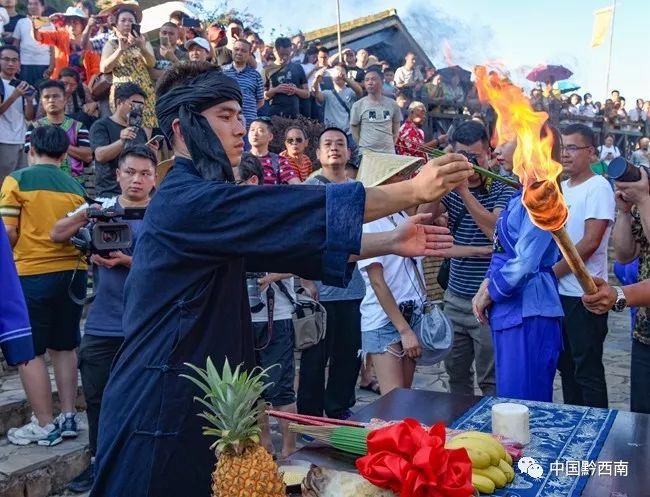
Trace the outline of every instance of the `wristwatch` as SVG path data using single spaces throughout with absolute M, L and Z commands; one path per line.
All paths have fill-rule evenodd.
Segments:
M 624 293 L 621 287 L 617 286 L 613 286 L 613 289 L 617 292 L 617 297 L 615 303 L 612 308 L 613 311 L 618 312 L 622 312 L 627 306 L 627 301 Z

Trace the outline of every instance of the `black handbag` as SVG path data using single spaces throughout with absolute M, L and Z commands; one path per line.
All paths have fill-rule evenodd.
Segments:
M 438 283 L 443 290 L 447 290 L 449 281 L 451 260 L 450 258 L 445 258 L 439 269 L 438 274 L 436 279 Z M 459 228 L 464 218 L 468 212 L 464 205 L 451 229 L 451 234 L 455 236 L 455 233 Z

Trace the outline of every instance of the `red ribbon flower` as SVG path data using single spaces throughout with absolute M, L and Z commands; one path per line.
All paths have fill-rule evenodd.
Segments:
M 471 462 L 465 449 L 445 449 L 444 445 L 446 438 L 444 423 L 438 423 L 426 431 L 415 419 L 406 419 L 399 423 L 372 431 L 367 438 L 368 454 L 358 459 L 356 465 L 360 474 L 374 485 L 394 491 L 401 497 L 468 497 L 474 495 L 474 489 L 471 482 Z

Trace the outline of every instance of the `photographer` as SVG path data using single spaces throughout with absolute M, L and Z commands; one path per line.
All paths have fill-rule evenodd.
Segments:
M 0 75 L 1 79 L 0 86 L 0 156 L 2 160 L 0 164 L 0 182 L 10 173 L 27 165 L 26 156 L 23 151 L 23 146 L 26 127 L 26 121 L 34 119 L 35 105 L 32 95 L 28 95 L 31 88 L 27 82 L 17 80 L 16 76 L 21 68 L 21 62 L 18 49 L 12 46 L 0 47 Z
M 641 178 L 635 182 L 616 182 L 616 193 L 615 197 L 617 210 L 616 220 L 613 230 L 613 235 L 616 260 L 622 263 L 629 263 L 638 257 L 640 261 L 638 280 L 648 279 L 650 275 L 650 203 L 650 195 L 648 185 L 648 174 L 646 168 L 640 168 Z M 650 313 L 648 307 L 641 302 L 633 302 L 629 291 L 624 292 L 620 289 L 607 287 L 605 294 L 614 298 L 598 308 L 589 307 L 600 302 L 600 293 L 593 296 L 587 296 L 582 299 L 589 310 L 600 314 L 609 310 L 622 311 L 626 304 L 631 305 L 640 304 L 634 323 L 631 359 L 631 375 L 630 410 L 634 412 L 650 413 L 650 327 L 648 319 Z M 618 297 L 618 292 L 624 293 L 626 298 L 624 303 Z
M 90 145 L 95 157 L 95 180 L 96 196 L 101 197 L 114 196 L 119 195 L 121 191 L 115 174 L 118 164 L 118 158 L 127 145 L 145 144 L 151 137 L 152 132 L 150 128 L 133 126 L 133 110 L 140 108 L 144 105 L 146 94 L 137 84 L 128 83 L 119 86 L 115 92 L 116 111 L 110 116 L 100 119 L 93 124 L 90 130 Z M 154 152 L 158 150 L 155 143 L 150 146 Z
M 3 181 L 0 205 L 0 212 L 14 252 L 14 258 L 28 309 L 36 358 L 20 369 L 20 376 L 34 414 L 30 422 L 21 428 L 9 430 L 8 437 L 11 443 L 22 445 L 33 443 L 48 446 L 59 444 L 63 437 L 77 437 L 75 410 L 77 391 L 77 358 L 75 350 L 80 339 L 79 324 L 83 307 L 71 300 L 70 293 L 82 299 L 86 290 L 86 265 L 79 262 L 78 253 L 71 244 L 59 244 L 51 241 L 48 234 L 58 219 L 84 203 L 84 191 L 78 182 L 59 169 L 70 144 L 65 132 L 58 127 L 47 125 L 36 128 L 31 135 L 30 167 L 12 173 Z M 52 360 L 62 412 L 60 417 L 54 422 L 50 379 L 44 359 L 46 350 Z
M 131 266 L 132 255 L 142 220 L 121 220 L 129 225 L 133 238 L 133 245 L 127 250 L 111 252 L 107 258 L 94 253 L 89 260 L 97 266 L 95 299 L 90 307 L 79 351 L 79 366 L 87 408 L 89 431 L 89 450 L 93 458 L 95 454 L 101 401 L 104 388 L 108 379 L 111 364 L 123 340 L 122 316 L 123 312 L 123 288 Z M 148 206 L 151 192 L 155 186 L 156 172 L 156 158 L 152 151 L 144 145 L 138 145 L 127 149 L 120 155 L 116 176 L 123 194 L 114 198 L 101 200 L 101 208 L 144 208 Z M 87 216 L 88 204 L 84 204 L 54 225 L 50 236 L 53 241 L 64 242 L 73 236 L 90 221 Z M 94 471 L 92 458 L 90 467 L 69 484 L 68 489 L 76 492 L 86 492 L 92 487 Z

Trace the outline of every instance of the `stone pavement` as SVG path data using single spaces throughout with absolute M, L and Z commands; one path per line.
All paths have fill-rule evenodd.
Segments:
M 631 342 L 630 325 L 630 314 L 628 310 L 623 313 L 609 313 L 609 332 L 605 342 L 603 360 L 607 384 L 610 408 L 629 411 L 629 387 Z M 448 386 L 448 376 L 444 369 L 444 365 L 442 363 L 427 367 L 417 367 L 414 381 L 413 388 L 418 389 L 445 392 L 449 391 Z M 378 398 L 378 396 L 363 390 L 357 390 L 357 403 L 353 410 L 357 410 Z M 555 376 L 553 402 L 562 404 L 562 393 L 559 373 Z M 476 385 L 476 395 L 480 395 L 480 391 Z

